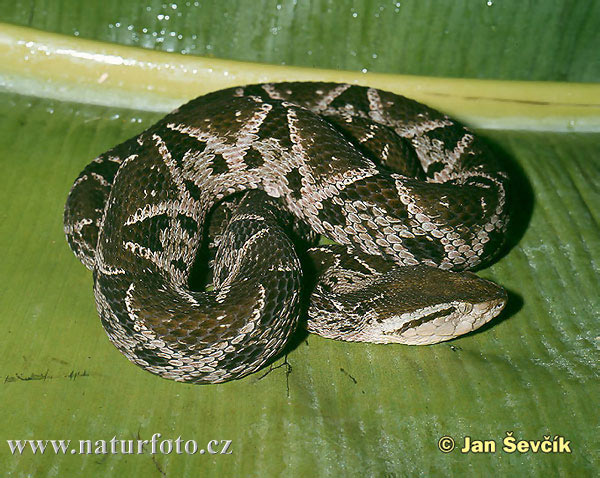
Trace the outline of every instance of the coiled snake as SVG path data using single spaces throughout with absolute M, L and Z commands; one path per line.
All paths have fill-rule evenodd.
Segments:
M 309 251 L 318 278 L 308 305 L 308 331 L 330 338 L 383 343 L 431 344 L 474 330 L 498 314 L 507 300 L 503 288 L 464 271 L 492 258 L 502 244 L 507 224 L 506 194 L 508 178 L 500 164 L 473 133 L 441 113 L 409 99 L 373 88 L 327 83 L 281 83 L 237 87 L 211 93 L 189 102 L 140 134 L 94 159 L 76 179 L 65 206 L 64 223 L 68 243 L 79 259 L 93 271 L 95 302 L 108 337 L 131 361 L 160 376 L 180 381 L 215 384 L 253 373 L 283 349 L 301 314 L 302 267 L 292 238 L 322 235 L 338 243 Z M 199 250 L 207 240 L 215 250 L 212 287 L 195 291 L 188 283 Z

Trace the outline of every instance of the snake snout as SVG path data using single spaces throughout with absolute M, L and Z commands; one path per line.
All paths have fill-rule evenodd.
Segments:
M 420 315 L 411 320 L 405 321 L 401 327 L 384 333 L 390 338 L 389 342 L 394 342 L 415 345 L 427 345 L 449 340 L 473 331 L 485 324 L 498 315 L 506 305 L 506 296 L 474 304 L 466 302 L 447 304 L 435 312 L 421 311 Z

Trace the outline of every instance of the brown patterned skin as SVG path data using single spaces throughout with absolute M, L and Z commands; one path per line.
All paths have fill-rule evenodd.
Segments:
M 455 274 L 492 258 L 503 242 L 507 222 L 506 195 L 508 178 L 502 167 L 473 133 L 440 113 L 404 97 L 371 88 L 330 83 L 279 83 L 232 88 L 204 95 L 175 110 L 146 131 L 98 157 L 77 178 L 66 203 L 64 222 L 68 242 L 79 259 L 94 272 L 94 291 L 99 312 L 110 339 L 130 360 L 163 377 L 199 383 L 214 383 L 241 377 L 256 370 L 282 350 L 297 321 L 302 269 L 285 230 L 303 224 L 351 250 L 348 260 L 338 245 L 313 252 L 324 279 L 316 288 L 309 314 L 309 330 L 331 338 L 380 342 L 433 343 L 473 330 L 499 313 L 507 299 L 502 289 L 469 273 Z M 186 284 L 211 211 L 224 198 L 245 190 L 263 190 L 245 194 L 217 243 L 213 291 L 194 292 Z

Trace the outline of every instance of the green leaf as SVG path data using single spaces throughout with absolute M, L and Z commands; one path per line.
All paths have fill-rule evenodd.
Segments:
M 600 70 L 593 39 L 599 29 L 597 2 L 475 2 L 351 2 L 274 2 L 215 2 L 155 3 L 58 1 L 0 2 L 3 21 L 80 37 L 65 38 L 20 27 L 0 26 L 0 78 L 6 92 L 0 94 L 0 283 L 0 408 L 0 467 L 6 476 L 425 476 L 470 475 L 591 476 L 598 468 L 597 425 L 600 265 L 600 185 L 598 84 L 503 82 L 498 79 L 598 81 Z M 475 125 L 505 128 L 480 131 L 509 162 L 516 178 L 518 205 L 510 249 L 496 264 L 479 273 L 505 286 L 510 292 L 508 310 L 482 330 L 445 344 L 418 347 L 339 343 L 309 335 L 269 369 L 232 383 L 198 387 L 160 379 L 130 364 L 107 340 L 94 307 L 91 275 L 70 253 L 62 231 L 62 210 L 72 181 L 91 158 L 149 126 L 174 102 L 197 91 L 184 76 L 140 76 L 136 67 L 124 68 L 117 82 L 96 84 L 107 63 L 69 55 L 64 64 L 55 47 L 66 46 L 77 53 L 104 50 L 160 62 L 167 70 L 208 60 L 121 46 L 127 45 L 244 60 L 392 73 L 489 78 L 490 82 L 385 76 L 390 87 L 425 95 L 419 85 L 450 94 L 449 108 Z M 195 440 L 203 450 L 210 440 L 232 440 L 231 455 L 161 453 L 123 454 L 117 442 L 118 453 L 79 455 L 79 440 L 112 440 L 150 440 L 156 432 L 164 439 Z M 501 442 L 509 431 L 518 439 L 538 440 L 559 435 L 570 441 L 571 454 L 504 453 Z M 77 453 L 12 453 L 7 440 L 66 439 Z M 496 453 L 463 455 L 458 449 L 446 455 L 437 449 L 443 435 L 452 436 L 460 448 L 465 436 L 498 442 Z M 310 71 L 235 62 L 242 78 L 278 74 L 291 78 Z M 467 94 L 505 94 L 519 110 L 467 100 Z M 50 63 L 25 58 L 31 37 L 48 48 Z M 157 86 L 167 78 L 173 81 L 170 89 L 138 92 L 140 81 Z M 571 120 L 573 129 L 597 133 L 562 133 L 522 129 L 567 130 Z M 545 94 L 550 105 L 518 103 Z M 348 79 L 356 73 L 328 71 L 329 79 Z M 381 76 L 356 74 L 366 82 L 383 81 Z M 123 44 L 90 43 L 82 38 Z M 217 85 L 222 77 L 204 76 Z
M 333 69 L 448 77 L 517 80 L 592 82 L 600 80 L 600 61 L 597 54 L 600 3 L 594 0 L 547 0 L 540 2 L 509 0 L 329 0 L 258 0 L 251 2 L 240 0 L 191 0 L 187 1 L 139 0 L 39 0 L 35 2 L 19 2 L 0 0 L 0 19 L 6 22 L 58 33 L 157 50 L 237 60 Z

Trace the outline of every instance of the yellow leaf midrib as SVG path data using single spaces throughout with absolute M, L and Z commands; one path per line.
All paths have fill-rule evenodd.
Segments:
M 77 102 L 130 108 L 149 111 L 168 111 L 197 96 L 226 87 L 251 83 L 282 81 L 332 81 L 367 85 L 401 94 L 434 107 L 476 128 L 591 132 L 600 131 L 600 83 L 576 83 L 445 78 L 308 68 L 244 62 L 163 52 L 84 39 L 46 32 L 30 28 L 0 23 L 0 85 L 5 91 Z

